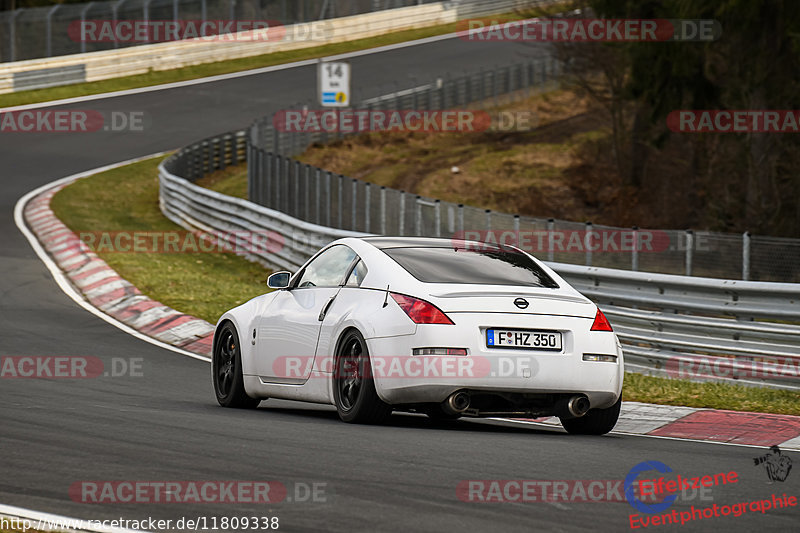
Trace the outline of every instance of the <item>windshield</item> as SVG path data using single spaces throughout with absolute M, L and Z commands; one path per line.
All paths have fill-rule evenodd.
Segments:
M 502 285 L 516 285 L 549 288 L 558 288 L 558 284 L 530 257 L 510 249 L 468 250 L 461 248 L 425 248 L 410 247 L 386 249 L 382 250 L 418 280 L 428 283 L 456 283 Z

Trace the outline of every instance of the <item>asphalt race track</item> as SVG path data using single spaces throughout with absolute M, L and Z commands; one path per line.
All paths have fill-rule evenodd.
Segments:
M 578 437 L 551 430 L 499 421 L 463 422 L 439 428 L 422 416 L 394 415 L 390 424 L 375 428 L 340 423 L 333 408 L 270 400 L 252 412 L 219 408 L 214 398 L 208 364 L 157 347 L 126 334 L 80 308 L 62 293 L 13 222 L 15 202 L 28 191 L 58 178 L 119 161 L 179 147 L 206 136 L 244 126 L 254 118 L 315 95 L 315 73 L 313 65 L 203 84 L 72 104 L 59 108 L 144 111 L 149 120 L 145 133 L 0 133 L 0 252 L 3 261 L 0 282 L 0 356 L 94 356 L 102 359 L 108 371 L 121 361 L 142 365 L 132 374 L 84 379 L 0 379 L 0 503 L 85 519 L 213 517 L 277 516 L 284 531 L 620 531 L 629 529 L 629 515 L 636 511 L 627 502 L 485 503 L 460 501 L 455 488 L 464 480 L 622 480 L 637 463 L 656 459 L 686 477 L 737 471 L 739 483 L 714 488 L 709 496 L 676 502 L 672 509 L 726 505 L 798 493 L 799 475 L 790 476 L 785 483 L 768 484 L 764 470 L 752 464 L 762 449 L 619 435 Z M 521 57 L 545 53 L 544 49 L 510 43 L 469 43 L 451 39 L 351 59 L 355 83 L 366 97 L 426 83 L 446 69 L 453 75 L 518 61 Z M 68 491 L 77 481 L 112 481 L 279 481 L 288 488 L 288 501 L 275 504 L 122 503 L 96 504 L 73 502 Z M 682 526 L 688 530 L 797 531 L 797 507 L 702 520 Z M 306 487 L 318 486 L 317 501 L 307 501 Z

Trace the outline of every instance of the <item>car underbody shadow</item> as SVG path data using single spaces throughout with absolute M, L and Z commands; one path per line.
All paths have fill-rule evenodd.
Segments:
M 386 421 L 379 425 L 383 427 L 408 428 L 469 432 L 490 433 L 509 433 L 554 435 L 567 435 L 560 427 L 556 426 L 551 428 L 531 425 L 517 425 L 509 421 L 474 418 L 463 418 L 455 420 L 435 420 L 423 414 L 394 411 Z M 258 411 L 278 415 L 285 415 L 344 423 L 339 420 L 336 410 L 333 406 L 314 404 L 306 404 L 284 400 L 265 400 L 259 406 Z

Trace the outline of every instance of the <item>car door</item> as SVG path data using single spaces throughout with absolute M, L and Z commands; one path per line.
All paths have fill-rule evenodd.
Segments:
M 347 279 L 337 294 L 336 298 L 327 311 L 321 324 L 321 328 L 315 354 L 318 364 L 316 369 L 326 372 L 332 372 L 334 365 L 333 359 L 336 340 L 333 336 L 344 314 L 351 312 L 355 306 L 366 305 L 368 310 L 373 302 L 368 301 L 371 296 L 376 301 L 383 298 L 383 293 L 359 289 L 367 272 L 367 268 L 363 260 L 358 259 L 349 271 Z M 370 333 L 362 331 L 362 334 Z
M 295 384 L 303 383 L 307 380 L 313 367 L 314 357 L 324 314 L 332 303 L 357 257 L 354 251 L 346 245 L 335 245 L 325 250 L 316 257 L 300 272 L 296 275 L 290 287 L 279 292 L 259 319 L 256 341 L 256 372 L 265 382 Z

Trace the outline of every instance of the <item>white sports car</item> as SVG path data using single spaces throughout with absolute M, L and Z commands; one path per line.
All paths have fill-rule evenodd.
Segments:
M 425 413 L 434 418 L 558 416 L 569 433 L 604 434 L 612 430 L 619 416 L 624 369 L 620 343 L 602 312 L 545 265 L 518 248 L 467 241 L 424 238 L 370 237 L 341 239 L 323 248 L 296 273 L 276 272 L 268 277 L 268 286 L 275 289 L 225 313 L 217 324 L 213 347 L 213 382 L 218 403 L 228 407 L 255 407 L 261 400 L 272 397 L 336 405 L 342 421 L 377 424 L 394 410 Z

